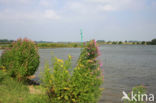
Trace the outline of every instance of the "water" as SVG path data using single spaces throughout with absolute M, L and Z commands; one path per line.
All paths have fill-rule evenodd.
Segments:
M 152 46 L 148 45 L 149 46 L 139 45 L 105 45 L 100 47 L 101 55 L 99 59 L 102 61 L 103 65 L 102 69 L 104 69 L 104 83 L 102 86 L 104 89 L 103 93 L 99 102 L 100 103 L 121 103 L 122 92 L 123 90 L 127 92 L 129 92 L 130 91 L 132 87 L 139 85 L 143 85 L 148 89 L 146 90 L 150 93 L 156 94 L 156 46 Z M 40 58 L 40 65 L 38 71 L 35 73 L 38 78 L 40 74 L 43 70 L 45 62 L 47 62 L 51 63 L 51 52 L 53 52 L 54 56 L 56 56 L 59 58 L 63 59 L 67 59 L 67 55 L 70 54 L 73 56 L 72 65 L 74 67 L 78 58 L 80 54 L 80 49 L 78 48 L 58 48 L 54 49 L 41 49 L 39 50 Z

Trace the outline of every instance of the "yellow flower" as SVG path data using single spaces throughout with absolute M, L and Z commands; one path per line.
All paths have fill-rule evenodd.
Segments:
M 80 64 L 79 65 L 80 67 L 84 67 L 84 65 Z
M 65 72 L 68 73 L 67 69 Z
M 63 67 L 63 65 L 61 65 L 59 66 Z
M 88 60 L 89 63 L 92 63 L 94 61 L 92 60 Z
M 51 78 L 53 78 L 53 75 L 51 75 Z
M 74 102 L 76 102 L 76 100 L 74 99 L 71 100 Z
M 61 97 L 58 97 L 58 99 L 61 99 Z
M 49 80 L 49 83 L 52 84 L 52 80 Z
M 68 58 L 71 59 L 73 57 L 70 55 L 68 55 Z
M 7 70 L 5 69 L 1 70 L 4 72 Z
M 80 70 L 80 67 L 75 68 L 78 70 Z
M 63 89 L 67 90 L 71 89 L 66 87 Z
M 60 59 L 57 59 L 58 62 L 63 63 L 64 63 L 64 61 Z

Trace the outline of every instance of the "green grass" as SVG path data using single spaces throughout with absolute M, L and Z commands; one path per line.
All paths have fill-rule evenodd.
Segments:
M 37 43 L 36 45 L 40 48 L 77 48 L 81 47 L 81 43 Z M 0 43 L 0 49 L 10 48 L 12 46 L 11 43 L 5 44 Z
M 82 45 L 79 43 L 37 43 L 37 46 L 40 48 L 73 48 L 80 47 Z
M 0 103 L 48 103 L 47 98 L 45 94 L 44 92 L 43 94 L 43 90 L 41 86 L 35 86 L 37 87 L 32 86 L 36 91 L 36 89 L 42 93 L 34 93 L 32 94 L 29 89 L 29 85 L 21 83 L 22 82 L 19 82 L 12 78 L 8 76 L 6 72 L 3 72 L 1 69 L 0 72 Z

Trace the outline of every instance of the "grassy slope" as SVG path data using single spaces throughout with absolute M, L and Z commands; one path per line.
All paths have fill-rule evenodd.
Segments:
M 45 93 L 31 93 L 31 92 L 28 85 L 26 85 L 22 83 L 18 82 L 12 78 L 7 75 L 6 73 L 1 70 L 0 71 L 0 103 L 46 103 L 48 102 L 44 94 Z M 35 90 L 36 88 L 39 90 L 37 91 L 42 91 L 42 90 L 39 85 L 39 87 L 38 87 L 31 86 L 31 88 L 33 87 Z

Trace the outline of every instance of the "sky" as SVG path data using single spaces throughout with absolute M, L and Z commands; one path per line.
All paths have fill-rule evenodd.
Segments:
M 0 0 L 0 39 L 12 39 L 14 40 L 18 38 L 22 38 L 26 37 L 36 41 L 44 40 L 45 41 L 55 41 L 53 42 L 62 41 L 81 41 L 80 33 L 80 29 L 84 30 L 83 31 L 83 37 L 84 41 L 93 39 L 97 40 L 116 41 L 132 40 L 147 41 L 156 38 L 156 0 Z

